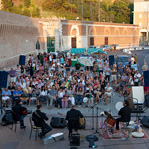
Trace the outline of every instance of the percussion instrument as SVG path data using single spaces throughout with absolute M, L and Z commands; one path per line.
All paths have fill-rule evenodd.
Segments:
M 117 103 L 116 101 L 115 108 L 116 110 L 120 111 L 121 108 L 123 108 L 123 102 L 119 101 Z
M 132 136 L 138 138 L 144 137 L 144 133 L 136 132 L 132 132 Z
M 86 97 L 84 97 L 83 100 L 84 103 L 88 102 L 88 98 Z
M 116 125 L 116 120 L 112 117 L 107 117 L 107 118 L 104 123 L 106 124 L 108 128 L 114 127 L 115 123 Z
M 116 121 L 112 116 L 111 114 L 106 111 L 104 111 L 104 113 L 107 117 L 107 118 L 104 122 L 107 126 L 109 128 L 114 127 L 114 126 L 116 122 Z

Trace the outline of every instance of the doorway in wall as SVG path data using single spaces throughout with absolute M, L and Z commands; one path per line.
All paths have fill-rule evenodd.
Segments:
M 77 48 L 76 41 L 77 41 L 76 37 L 72 37 L 74 38 L 71 38 L 71 47 L 73 48 Z

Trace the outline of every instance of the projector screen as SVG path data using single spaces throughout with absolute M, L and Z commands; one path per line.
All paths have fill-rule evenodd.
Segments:
M 144 103 L 144 90 L 143 86 L 133 86 L 132 89 L 132 94 L 133 102 L 136 103 L 137 103 L 137 100 L 135 100 L 138 99 L 138 103 Z M 137 98 L 135 99 L 133 98 Z

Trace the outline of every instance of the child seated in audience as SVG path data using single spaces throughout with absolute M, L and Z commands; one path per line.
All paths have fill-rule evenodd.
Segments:
M 66 95 L 64 95 L 62 99 L 62 108 L 68 108 L 68 96 Z
M 35 101 L 35 102 L 37 106 L 37 96 L 35 90 L 33 90 L 31 96 L 31 98 L 29 100 L 29 107 L 30 105 L 30 104 L 32 100 Z

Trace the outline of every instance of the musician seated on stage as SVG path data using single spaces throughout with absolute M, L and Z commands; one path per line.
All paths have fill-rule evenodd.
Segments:
M 52 130 L 52 129 L 47 123 L 46 125 L 45 119 L 47 122 L 48 118 L 45 113 L 41 112 L 42 105 L 37 105 L 37 109 L 34 113 L 33 111 L 32 118 L 32 119 L 36 127 L 41 127 L 42 129 L 42 131 L 39 135 L 40 138 L 43 138 L 46 134 Z
M 72 109 L 71 110 L 67 112 L 66 119 L 67 121 L 68 119 L 68 124 L 69 134 L 69 138 L 71 133 L 72 133 L 72 129 L 73 129 L 77 132 L 78 129 L 80 124 L 79 123 L 79 118 L 83 118 L 83 117 L 82 113 L 78 110 L 76 110 L 76 105 L 72 105 Z
M 121 117 L 116 119 L 116 129 L 119 130 L 119 122 L 128 122 L 128 124 L 131 118 L 131 111 L 132 111 L 130 107 L 129 106 L 129 102 L 126 100 L 124 100 L 123 105 L 124 107 L 120 109 L 119 113 L 117 114 L 121 116 Z
M 13 114 L 13 118 L 15 122 L 20 121 L 20 127 L 21 129 L 25 129 L 27 127 L 25 126 L 24 125 L 24 119 L 26 115 L 23 114 L 23 111 L 27 110 L 27 108 L 22 106 L 22 100 L 20 99 L 18 99 L 15 106 L 12 107 Z

